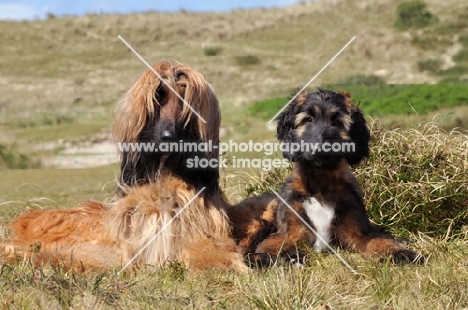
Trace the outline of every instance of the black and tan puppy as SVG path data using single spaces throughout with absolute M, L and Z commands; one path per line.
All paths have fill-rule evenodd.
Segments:
M 324 250 L 327 243 L 340 246 L 369 256 L 390 257 L 395 262 L 423 262 L 423 258 L 413 251 L 405 248 L 394 240 L 392 236 L 384 230 L 370 222 L 363 200 L 363 195 L 358 182 L 350 169 L 350 165 L 356 164 L 369 155 L 370 134 L 361 110 L 351 102 L 349 93 L 340 93 L 320 89 L 314 93 L 301 93 L 279 117 L 277 129 L 277 138 L 289 147 L 284 148 L 283 156 L 296 163 L 293 171 L 280 190 L 283 201 L 269 194 L 246 199 L 229 212 L 235 228 L 234 235 L 238 241 L 254 259 L 277 256 L 296 252 L 298 243 L 306 243 L 318 251 Z M 267 226 L 273 224 L 276 231 L 264 238 L 266 228 L 255 230 L 261 222 Z M 240 218 L 235 214 L 254 213 L 252 219 L 241 224 Z M 320 237 L 310 230 L 291 209 L 295 211 L 313 228 Z M 271 214 L 275 212 L 275 220 L 270 222 Z

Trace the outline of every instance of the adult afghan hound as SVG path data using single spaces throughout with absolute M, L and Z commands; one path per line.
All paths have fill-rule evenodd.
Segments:
M 188 168 L 187 162 L 194 159 L 217 159 L 219 138 L 220 114 L 218 101 L 211 87 L 200 73 L 181 63 L 171 60 L 157 63 L 152 70 L 148 70 L 138 78 L 118 104 L 118 112 L 112 134 L 121 151 L 121 196 L 115 203 L 107 205 L 99 202 L 89 201 L 72 209 L 52 210 L 30 210 L 15 219 L 11 226 L 12 238 L 2 243 L 2 255 L 5 261 L 26 257 L 36 264 L 49 263 L 59 264 L 81 271 L 92 269 L 118 268 L 131 263 L 148 264 L 160 266 L 173 261 L 178 261 L 195 270 L 206 268 L 233 268 L 242 272 L 247 268 L 230 233 L 230 224 L 225 211 L 226 203 L 218 184 L 219 170 L 214 164 L 204 168 Z M 174 148 L 197 144 L 212 144 L 211 148 L 186 150 Z
M 277 137 L 285 146 L 283 155 L 296 164 L 293 171 L 280 190 L 281 201 L 274 195 L 268 194 L 249 198 L 230 209 L 229 214 L 234 225 L 234 236 L 238 242 L 257 263 L 269 264 L 280 255 L 290 256 L 296 254 L 298 243 L 305 243 L 319 251 L 326 249 L 327 243 L 338 245 L 369 256 L 390 257 L 395 262 L 423 262 L 423 258 L 413 251 L 405 248 L 394 240 L 392 236 L 381 228 L 371 223 L 366 211 L 360 186 L 349 166 L 356 164 L 369 155 L 368 143 L 371 137 L 362 112 L 351 100 L 349 94 L 320 89 L 312 93 L 301 93 L 278 118 Z M 295 213 L 299 215 L 315 232 L 309 229 Z

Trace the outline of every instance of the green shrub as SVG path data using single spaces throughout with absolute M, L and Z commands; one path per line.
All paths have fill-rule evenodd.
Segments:
M 433 14 L 427 10 L 426 5 L 423 1 L 415 0 L 413 1 L 403 2 L 398 5 L 397 10 L 397 18 L 395 22 L 395 27 L 402 29 L 407 29 L 413 27 L 419 28 L 424 27 L 433 23 L 438 20 L 437 16 Z
M 466 44 L 453 58 L 454 61 L 459 62 L 463 62 L 468 63 L 468 44 Z M 464 72 L 467 73 L 468 73 L 468 72 Z
M 385 82 L 383 78 L 375 75 L 366 75 L 358 74 L 356 75 L 352 75 L 338 81 L 336 84 L 360 85 L 371 85 L 384 84 Z
M 218 47 L 212 46 L 214 47 L 205 47 L 204 50 L 204 54 L 207 56 L 215 56 L 219 54 L 222 50 L 222 47 Z
M 248 66 L 255 65 L 260 63 L 260 58 L 257 56 L 249 55 L 245 55 L 247 56 L 236 56 L 235 59 L 236 63 L 241 66 Z
M 468 33 L 464 33 L 459 36 L 459 40 L 457 40 L 465 46 L 465 47 L 468 46 Z M 468 26 L 468 22 L 466 26 L 467 28 Z M 467 13 L 467 17 L 468 19 L 468 15 Z
M 437 74 L 439 73 L 441 69 L 442 63 L 440 59 L 427 59 L 429 60 L 418 61 L 417 66 L 418 64 L 418 69 L 423 72 L 423 71 L 427 71 L 432 74 Z
M 441 71 L 440 75 L 444 77 L 439 81 L 440 84 L 449 83 L 466 83 L 467 79 L 466 75 L 468 71 L 468 64 L 458 64 L 446 70 L 442 71 Z M 462 87 L 466 89 L 466 86 L 462 86 Z
M 440 26 L 427 28 L 422 31 L 415 33 L 411 36 L 411 43 L 419 48 L 423 50 L 430 50 L 434 52 L 439 55 L 445 53 L 447 46 L 453 45 L 453 36 L 448 34 L 453 32 L 453 28 L 447 27 L 446 25 Z
M 8 146 L 4 144 L 0 144 L 0 169 L 21 169 L 36 168 L 40 167 L 40 162 L 34 160 L 30 157 L 26 155 L 19 153 L 16 149 L 14 145 L 10 145 Z
M 423 232 L 432 235 L 445 235 L 449 229 L 454 233 L 459 233 L 468 223 L 468 135 L 458 132 L 446 133 L 435 124 L 430 123 L 409 129 L 388 131 L 375 122 L 370 125 L 372 137 L 370 158 L 354 169 L 355 173 L 361 184 L 369 216 L 375 222 L 399 234 Z M 292 169 L 277 169 L 262 175 L 248 184 L 245 189 L 245 196 L 270 191 L 270 186 L 278 190 Z

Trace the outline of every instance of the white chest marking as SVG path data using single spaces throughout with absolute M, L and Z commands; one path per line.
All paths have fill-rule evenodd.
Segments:
M 331 234 L 331 224 L 334 217 L 334 210 L 326 205 L 320 203 L 316 198 L 313 197 L 303 202 L 303 206 L 313 226 L 318 235 L 317 239 L 314 245 L 315 251 L 320 252 L 326 248 L 325 242 L 328 243 L 330 242 Z

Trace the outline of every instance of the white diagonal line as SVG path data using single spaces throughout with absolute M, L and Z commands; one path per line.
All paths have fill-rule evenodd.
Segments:
M 357 274 L 357 273 L 342 256 L 337 253 L 329 244 L 329 243 L 318 234 L 315 229 L 310 226 L 290 205 L 272 188 L 270 186 L 270 188 L 277 197 L 295 214 L 309 230 L 311 230 L 316 236 L 322 242 L 329 248 L 331 252 L 337 256 L 345 265 L 347 267 L 355 274 Z
M 297 92 L 296 95 L 291 98 L 286 104 L 268 123 L 270 123 L 275 120 L 278 115 L 307 87 L 325 70 L 351 43 L 356 39 L 356 36 L 354 36 L 335 56 L 328 61 L 325 65 L 315 76 L 310 79 L 308 83 Z
M 193 109 L 188 102 L 185 101 L 184 98 L 179 95 L 177 91 L 172 88 L 160 75 L 137 51 L 125 40 L 119 35 L 118 34 L 118 38 L 136 55 L 153 73 L 155 73 L 160 80 L 180 99 L 190 108 L 192 112 L 200 118 L 205 124 L 207 123 L 202 116 Z
M 120 275 L 120 273 L 124 271 L 144 250 L 169 226 L 190 204 L 193 200 L 197 198 L 205 189 L 207 187 L 202 187 L 199 192 L 186 203 L 183 208 L 178 211 L 171 219 L 171 220 L 164 225 L 163 226 L 158 233 L 151 238 L 133 257 L 129 260 L 117 274 Z

